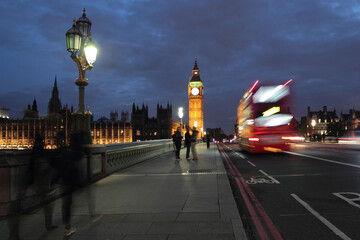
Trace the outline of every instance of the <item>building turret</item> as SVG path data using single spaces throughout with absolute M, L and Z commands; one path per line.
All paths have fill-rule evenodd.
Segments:
M 50 115 L 59 114 L 61 110 L 61 102 L 59 98 L 59 92 L 57 86 L 57 79 L 55 76 L 54 86 L 52 91 L 52 95 L 49 101 L 48 106 L 48 113 L 49 117 Z

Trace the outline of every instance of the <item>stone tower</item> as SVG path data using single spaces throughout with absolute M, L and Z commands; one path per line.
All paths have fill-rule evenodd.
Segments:
M 203 129 L 204 127 L 203 114 L 203 107 L 204 87 L 200 77 L 199 69 L 197 63 L 197 58 L 195 58 L 195 63 L 192 72 L 192 76 L 190 80 L 188 85 L 189 111 L 189 125 L 192 129 L 196 124 L 197 126 L 197 130 L 199 131 L 198 138 L 199 138 L 204 134 L 200 132 L 202 127 Z
M 158 134 L 158 138 L 161 139 L 170 139 L 172 135 L 172 131 L 171 133 L 172 127 L 172 105 L 168 103 L 166 107 L 164 107 L 161 105 L 157 104 L 157 120 Z
M 61 110 L 62 106 L 61 107 L 61 102 L 59 98 L 59 94 L 57 86 L 57 79 L 55 76 L 54 88 L 53 86 L 51 98 L 49 101 L 48 106 L 48 115 L 55 114 L 59 114 Z

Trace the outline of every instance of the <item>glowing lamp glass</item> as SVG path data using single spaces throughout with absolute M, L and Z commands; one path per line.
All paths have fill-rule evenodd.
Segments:
M 67 51 L 71 52 L 72 53 L 78 53 L 81 47 L 81 34 L 79 30 L 76 26 L 77 25 L 73 24 L 73 27 L 66 32 Z
M 178 110 L 178 114 L 179 118 L 183 118 L 184 112 L 183 114 L 183 109 L 181 106 Z
M 84 50 L 86 59 L 89 64 L 92 65 L 96 60 L 97 53 L 97 49 L 95 45 L 93 44 L 87 44 L 89 45 L 85 46 Z

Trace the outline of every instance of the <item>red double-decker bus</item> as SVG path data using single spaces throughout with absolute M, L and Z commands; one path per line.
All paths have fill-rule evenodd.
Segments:
M 240 101 L 238 106 L 237 117 L 236 132 L 237 140 L 240 145 L 241 149 L 254 153 L 269 152 L 279 152 L 290 149 L 292 143 L 303 140 L 305 139 L 298 134 L 298 125 L 292 114 L 290 113 L 291 101 L 290 88 L 288 84 L 293 80 L 291 79 L 284 84 L 280 85 L 261 85 L 258 80 L 246 92 Z

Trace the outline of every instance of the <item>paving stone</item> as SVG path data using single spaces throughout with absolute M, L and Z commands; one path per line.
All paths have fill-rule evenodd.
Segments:
M 148 232 L 148 234 L 193 234 L 197 233 L 198 227 L 198 223 L 196 222 L 174 222 L 170 223 L 153 223 L 150 228 Z
M 217 212 L 209 212 L 211 213 L 205 212 L 194 212 L 196 213 L 192 212 L 188 213 L 189 212 L 180 212 L 176 220 L 178 222 L 192 222 L 213 221 L 219 221 L 220 219 L 220 214 Z
M 108 232 L 114 232 L 120 234 L 144 234 L 147 232 L 151 225 L 151 223 L 126 223 L 120 222 L 117 224 L 111 224 L 111 225 L 106 222 L 101 223 L 96 226 L 93 226 L 89 228 L 86 232 L 92 234 L 105 234 Z
M 199 232 L 202 233 L 233 233 L 233 229 L 232 224 L 231 222 L 222 222 L 216 221 L 218 222 L 203 222 L 199 223 Z
M 168 239 L 168 235 L 127 235 L 122 239 L 120 240 L 166 240 Z
M 126 222 L 173 222 L 175 221 L 178 214 L 177 212 L 175 213 L 141 213 L 127 214 L 123 221 Z
M 197 234 L 195 235 L 170 235 L 168 239 L 169 240 L 234 240 L 234 237 L 230 234 Z

